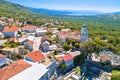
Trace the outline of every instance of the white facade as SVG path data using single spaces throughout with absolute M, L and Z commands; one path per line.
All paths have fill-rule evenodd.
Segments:
M 88 40 L 88 30 L 86 26 L 83 26 L 81 30 L 81 41 L 79 42 L 83 42 L 87 40 Z
M 42 50 L 45 52 L 49 51 L 49 49 L 50 43 L 47 41 L 46 41 L 42 43 Z
M 73 64 L 73 59 L 69 59 L 71 60 L 64 61 L 67 67 Z
M 18 31 L 14 31 L 16 32 L 3 32 L 4 36 L 7 37 L 15 37 L 16 36 Z
M 48 69 L 46 68 L 47 67 L 42 64 L 34 63 L 35 62 L 31 62 L 25 61 L 31 64 L 32 66 L 19 73 L 12 77 L 7 80 L 49 80 L 48 77 L 48 73 L 47 75 Z
M 0 60 L 0 67 L 2 67 L 2 66 L 7 64 L 7 62 L 6 57 L 1 57 Z
M 47 32 L 47 30 L 44 30 L 36 29 L 36 35 L 39 36 L 45 36 Z
M 29 28 L 27 29 L 21 29 L 24 31 L 30 33 L 36 32 L 36 29 L 38 28 Z

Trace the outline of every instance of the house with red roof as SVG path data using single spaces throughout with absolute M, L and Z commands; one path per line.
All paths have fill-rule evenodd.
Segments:
M 3 33 L 5 37 L 13 37 L 17 36 L 18 30 L 19 32 L 19 27 L 13 26 L 12 27 L 8 28 L 10 27 L 5 27 L 2 32 Z
M 32 33 L 37 31 L 36 30 L 39 28 L 37 26 L 33 25 L 25 25 L 27 26 L 23 26 L 22 30 L 26 32 Z
M 66 54 L 68 55 L 63 56 L 63 59 L 67 67 L 73 64 L 73 58 L 71 54 Z
M 11 64 L 8 66 L 0 70 L 0 80 L 10 80 L 8 79 L 23 71 L 32 65 L 30 65 L 30 64 L 22 60 L 19 60 L 15 62 L 16 63 Z
M 24 45 L 32 51 L 33 49 L 34 41 L 28 40 L 25 42 L 24 41 Z
M 7 65 L 7 61 L 5 56 L 4 55 L 0 53 L 0 68 L 1 68 L 6 65 Z
M 45 66 L 47 66 L 45 67 L 49 70 L 48 71 L 50 77 L 54 72 L 56 67 L 56 62 L 53 58 L 53 60 L 48 59 L 40 50 L 38 50 L 28 53 L 26 58 L 24 59 L 27 61 L 28 61 L 38 64 L 36 63 L 41 64 Z
M 35 51 L 33 51 L 27 54 L 26 60 L 34 62 L 44 62 L 46 58 L 45 57 L 43 53 L 41 51 L 37 50 Z

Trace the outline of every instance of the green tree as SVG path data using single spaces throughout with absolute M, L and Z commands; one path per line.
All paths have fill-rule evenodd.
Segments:
M 70 49 L 70 45 L 66 44 L 65 45 L 64 43 L 63 48 L 66 54 L 66 51 L 69 51 Z
M 67 68 L 66 64 L 61 64 L 61 66 L 60 66 L 62 70 L 68 69 Z
M 79 43 L 75 43 L 75 48 L 78 49 L 80 48 L 80 44 Z

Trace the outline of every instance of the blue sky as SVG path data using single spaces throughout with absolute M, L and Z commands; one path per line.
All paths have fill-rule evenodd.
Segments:
M 101 12 L 116 12 L 120 11 L 120 0 L 6 0 L 8 1 L 21 4 L 22 5 L 30 7 L 39 8 L 55 9 L 56 10 L 93 10 Z

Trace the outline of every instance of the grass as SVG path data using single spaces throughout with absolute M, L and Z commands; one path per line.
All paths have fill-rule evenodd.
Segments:
M 120 80 L 120 71 L 118 70 L 113 70 L 112 73 L 112 80 Z
M 74 71 L 76 74 L 80 73 L 80 68 L 78 67 L 74 69 Z

